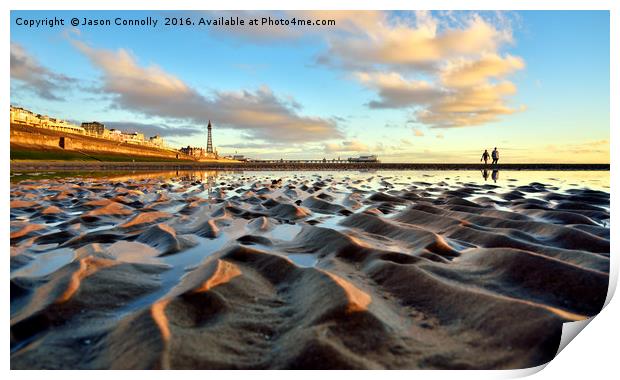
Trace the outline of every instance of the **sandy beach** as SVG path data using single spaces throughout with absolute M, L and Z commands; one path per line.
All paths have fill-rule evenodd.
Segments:
M 552 359 L 557 351 L 563 323 L 587 318 L 600 312 L 607 294 L 609 266 L 609 194 L 608 183 L 579 183 L 573 178 L 589 178 L 578 173 L 566 181 L 557 174 L 538 173 L 536 180 L 503 172 L 498 182 L 471 179 L 462 172 L 375 172 L 255 172 L 190 175 L 175 173 L 143 176 L 129 173 L 118 177 L 29 178 L 11 183 L 11 369 L 502 369 L 535 367 Z

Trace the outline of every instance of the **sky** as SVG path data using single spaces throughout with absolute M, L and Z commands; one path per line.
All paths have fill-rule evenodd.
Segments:
M 383 11 L 233 11 L 228 12 L 168 11 L 11 11 L 11 104 L 75 122 L 100 121 L 109 127 L 160 135 L 172 146 L 206 146 L 206 122 L 212 120 L 214 145 L 220 154 L 242 154 L 254 158 L 271 159 L 332 158 L 376 154 L 383 162 L 478 162 L 483 150 L 498 147 L 501 162 L 608 163 L 610 126 L 609 19 L 608 11 L 521 11 L 517 12 Z M 250 19 L 265 17 L 274 19 L 335 20 L 334 25 L 248 26 Z M 207 23 L 219 18 L 238 17 L 246 22 L 244 26 L 197 25 L 201 18 Z M 43 20 L 56 17 L 64 20 L 64 26 L 26 27 L 23 20 Z M 158 20 L 157 26 L 117 26 L 114 19 L 143 20 Z M 71 18 L 111 21 L 112 26 L 70 25 Z M 166 17 L 193 21 L 195 25 L 163 26 Z

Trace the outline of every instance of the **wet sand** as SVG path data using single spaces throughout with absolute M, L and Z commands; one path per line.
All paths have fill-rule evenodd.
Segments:
M 571 171 L 575 170 L 586 171 L 610 171 L 610 164 L 564 164 L 542 163 L 503 163 L 496 165 L 477 163 L 390 163 L 378 162 L 374 163 L 354 162 L 332 162 L 328 160 L 324 162 L 301 163 L 292 161 L 272 162 L 251 161 L 247 162 L 229 162 L 225 161 L 213 162 L 190 162 L 186 161 L 170 162 L 130 162 L 50 160 L 11 160 L 11 171 L 29 171 L 54 170 L 77 171 L 91 170 L 95 171 L 136 170 L 248 170 L 256 171 L 265 170 L 291 171 L 310 170 L 330 171 L 337 170 L 484 170 L 558 170 Z
M 551 177 L 538 181 L 504 178 L 496 183 L 467 180 L 456 173 L 412 177 L 411 173 L 243 173 L 188 178 L 184 176 L 99 178 L 30 179 L 11 184 L 11 369 L 146 369 L 169 368 L 208 369 L 351 369 L 497 369 L 534 367 L 552 359 L 557 351 L 563 323 L 583 319 L 600 312 L 607 293 L 609 265 L 609 196 L 606 186 L 589 186 Z

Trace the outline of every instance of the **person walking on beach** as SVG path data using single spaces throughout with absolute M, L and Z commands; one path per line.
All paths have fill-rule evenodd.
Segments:
M 489 154 L 487 150 L 485 148 L 485 150 L 482 155 L 480 162 L 484 161 L 485 165 L 487 164 L 489 158 Z
M 492 158 L 492 164 L 498 164 L 499 157 L 499 153 L 496 147 L 495 147 L 491 154 Z

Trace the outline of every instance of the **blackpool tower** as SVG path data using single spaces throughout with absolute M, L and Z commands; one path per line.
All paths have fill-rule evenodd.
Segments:
M 209 119 L 207 130 L 208 128 L 208 134 L 207 149 L 207 153 L 213 153 L 212 136 L 212 126 L 210 121 Z

